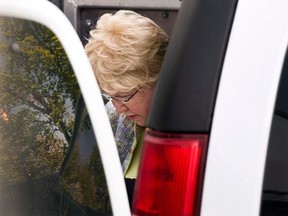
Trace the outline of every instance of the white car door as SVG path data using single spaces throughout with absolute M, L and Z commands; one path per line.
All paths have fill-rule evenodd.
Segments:
M 208 157 L 206 170 L 202 203 L 201 216 L 219 215 L 223 216 L 228 215 L 250 216 L 259 215 L 260 209 L 266 154 L 279 81 L 288 42 L 288 15 L 287 11 L 288 1 L 258 0 L 239 0 L 225 59 L 217 98 L 208 153 Z

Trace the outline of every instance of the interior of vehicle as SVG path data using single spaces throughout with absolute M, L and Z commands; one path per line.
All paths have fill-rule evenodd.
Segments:
M 287 147 L 288 139 L 288 93 L 288 56 L 286 52 L 286 56 L 283 64 L 282 73 L 279 86 L 275 108 L 274 114 L 271 127 L 271 131 L 267 154 L 264 181 L 263 186 L 261 210 L 261 215 L 271 215 L 275 216 L 287 214 L 288 208 L 287 201 L 288 203 L 288 157 L 287 159 L 288 151 L 288 145 Z

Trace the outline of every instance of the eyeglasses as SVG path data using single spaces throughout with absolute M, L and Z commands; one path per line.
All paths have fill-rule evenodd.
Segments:
M 119 102 L 117 103 L 127 104 L 133 96 L 137 94 L 138 90 L 136 90 L 133 94 L 127 97 L 123 97 L 111 96 L 106 94 L 102 94 L 103 97 L 109 101 L 113 101 L 112 100 Z

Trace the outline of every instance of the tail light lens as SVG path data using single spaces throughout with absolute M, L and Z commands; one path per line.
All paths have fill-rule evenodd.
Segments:
M 191 216 L 199 213 L 200 201 L 200 194 L 202 190 L 203 174 L 208 138 L 208 135 L 198 135 L 176 134 L 156 132 L 148 129 L 145 134 L 144 143 L 140 165 L 134 193 L 134 198 L 132 212 L 134 216 L 165 216 L 169 215 L 186 216 Z

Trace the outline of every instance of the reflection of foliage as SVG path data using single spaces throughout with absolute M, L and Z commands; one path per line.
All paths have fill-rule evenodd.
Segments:
M 44 174 L 58 169 L 61 163 L 71 137 L 75 104 L 79 93 L 77 82 L 69 61 L 60 43 L 55 35 L 47 28 L 38 24 L 26 21 L 4 18 L 0 18 L 0 117 L 0 129 L 1 133 L 0 154 L 0 159 L 1 167 L 4 167 L 7 181 L 13 182 L 22 180 L 30 176 L 35 177 L 40 174 Z M 0 170 L 0 175 L 3 175 L 3 170 Z
M 81 139 L 78 139 L 69 158 L 63 171 L 61 175 L 60 184 L 61 188 L 65 190 L 71 198 L 84 207 L 92 210 L 98 214 L 96 215 L 110 215 L 111 213 L 109 198 L 104 172 L 98 148 L 95 144 L 96 140 L 93 138 L 91 143 L 91 138 L 89 142 L 82 143 Z M 80 149 L 83 144 L 93 146 L 91 152 L 82 155 Z
M 57 137 L 51 135 L 49 136 L 37 135 L 37 140 L 39 143 L 38 147 L 39 159 L 51 168 L 52 171 L 58 171 L 58 169 L 61 165 L 63 161 L 58 159 L 64 158 L 66 151 L 66 146 L 67 146 L 63 139 L 57 139 Z

